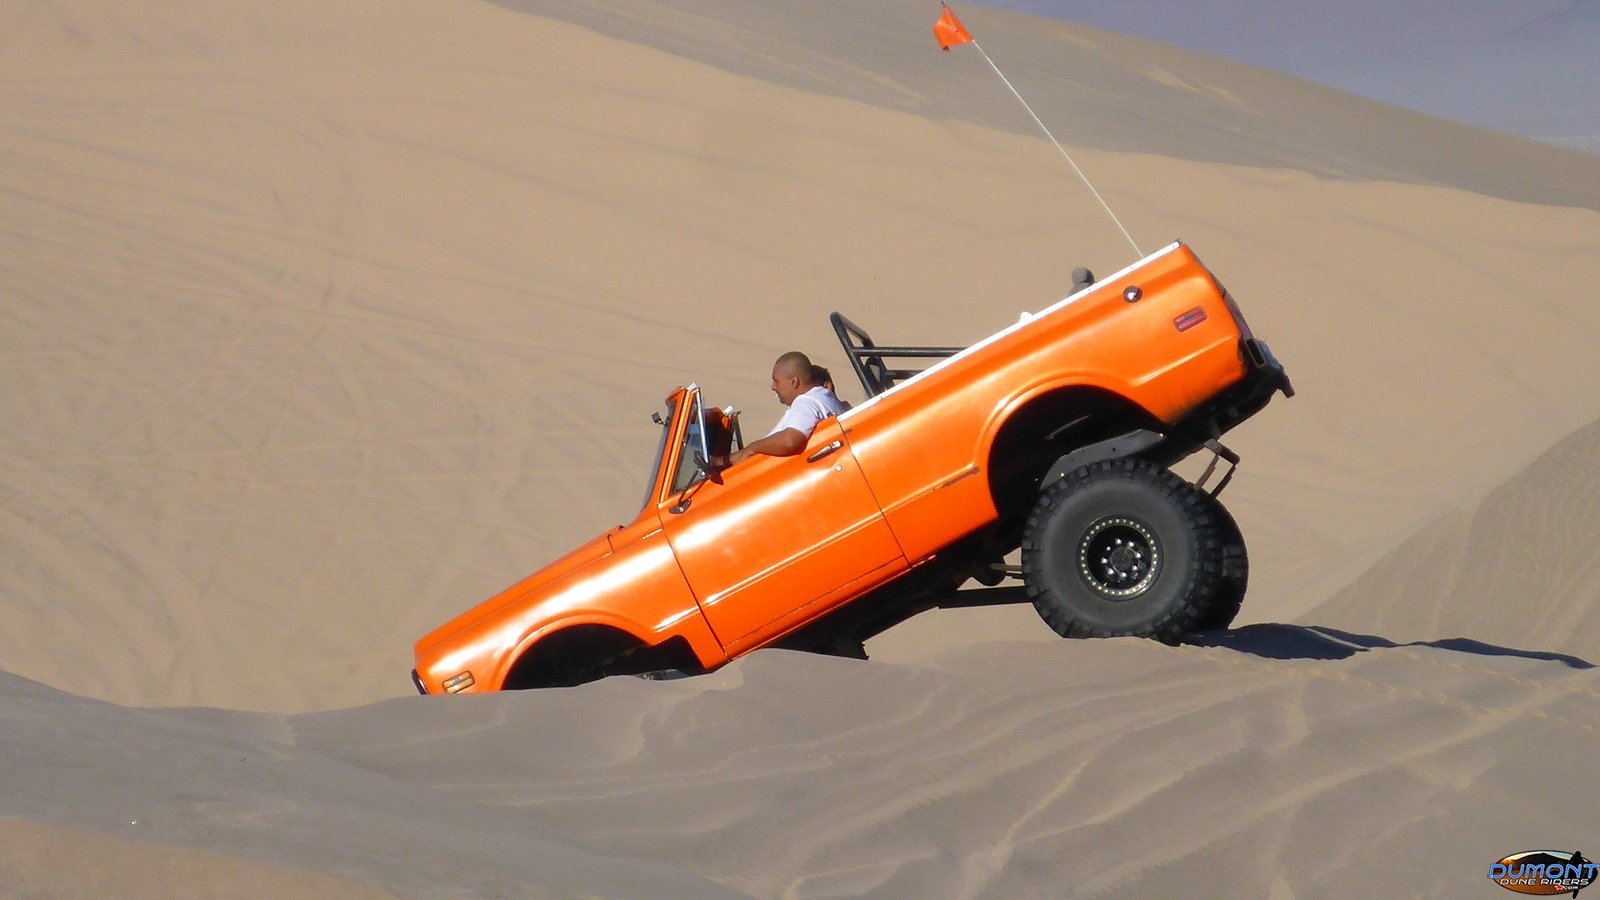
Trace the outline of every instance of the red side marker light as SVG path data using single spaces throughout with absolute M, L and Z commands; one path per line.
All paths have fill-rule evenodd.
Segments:
M 1207 316 L 1202 308 L 1196 307 L 1180 315 L 1174 319 L 1174 324 L 1178 332 L 1183 332 L 1205 321 Z

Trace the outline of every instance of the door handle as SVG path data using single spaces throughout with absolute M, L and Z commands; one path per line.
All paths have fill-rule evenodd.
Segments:
M 807 462 L 812 463 L 816 462 L 828 456 L 842 448 L 843 444 L 842 440 L 835 440 L 807 457 Z

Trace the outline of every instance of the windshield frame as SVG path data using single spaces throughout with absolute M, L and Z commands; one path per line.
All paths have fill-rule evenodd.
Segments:
M 649 510 L 659 503 L 657 489 L 661 480 L 661 473 L 672 434 L 678 402 L 681 391 L 667 397 L 665 403 L 665 415 L 654 414 L 659 418 L 661 429 L 653 459 L 654 463 L 647 478 L 644 498 L 641 511 Z
M 692 487 L 704 474 L 695 463 L 693 455 L 697 451 L 701 459 L 709 459 L 710 455 L 702 396 L 696 385 L 691 385 L 687 390 L 688 409 L 682 434 L 673 463 L 667 496 L 675 496 Z

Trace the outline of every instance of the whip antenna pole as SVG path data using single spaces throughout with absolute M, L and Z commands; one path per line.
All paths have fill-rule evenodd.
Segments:
M 979 52 L 1005 85 L 1022 105 L 1042 131 L 1082 180 L 1133 248 L 1139 257 L 1145 256 L 1142 251 L 1107 203 L 1082 170 L 1017 91 L 1008 79 L 976 41 L 972 44 Z
M 950 46 L 962 43 L 971 43 L 1030 116 L 1084 183 L 1141 259 L 1145 255 L 1105 200 L 1082 170 L 980 45 L 965 29 L 955 17 L 952 9 L 946 4 L 942 4 L 944 12 L 935 28 L 935 35 L 944 50 L 949 50 Z

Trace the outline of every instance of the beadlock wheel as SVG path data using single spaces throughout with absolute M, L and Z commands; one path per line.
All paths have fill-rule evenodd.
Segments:
M 1225 548 L 1238 534 L 1218 502 L 1166 469 L 1143 460 L 1123 459 L 1098 462 L 1075 470 L 1042 492 L 1025 526 L 1022 547 L 1022 570 L 1027 591 L 1041 617 L 1058 633 L 1070 637 L 1144 636 L 1174 643 L 1184 634 L 1230 617 L 1227 572 Z
M 1081 539 L 1078 557 L 1080 572 L 1091 587 L 1105 596 L 1116 599 L 1129 598 L 1148 588 L 1157 576 L 1161 561 L 1159 543 L 1148 527 L 1136 520 L 1121 516 L 1106 517 L 1093 524 Z

